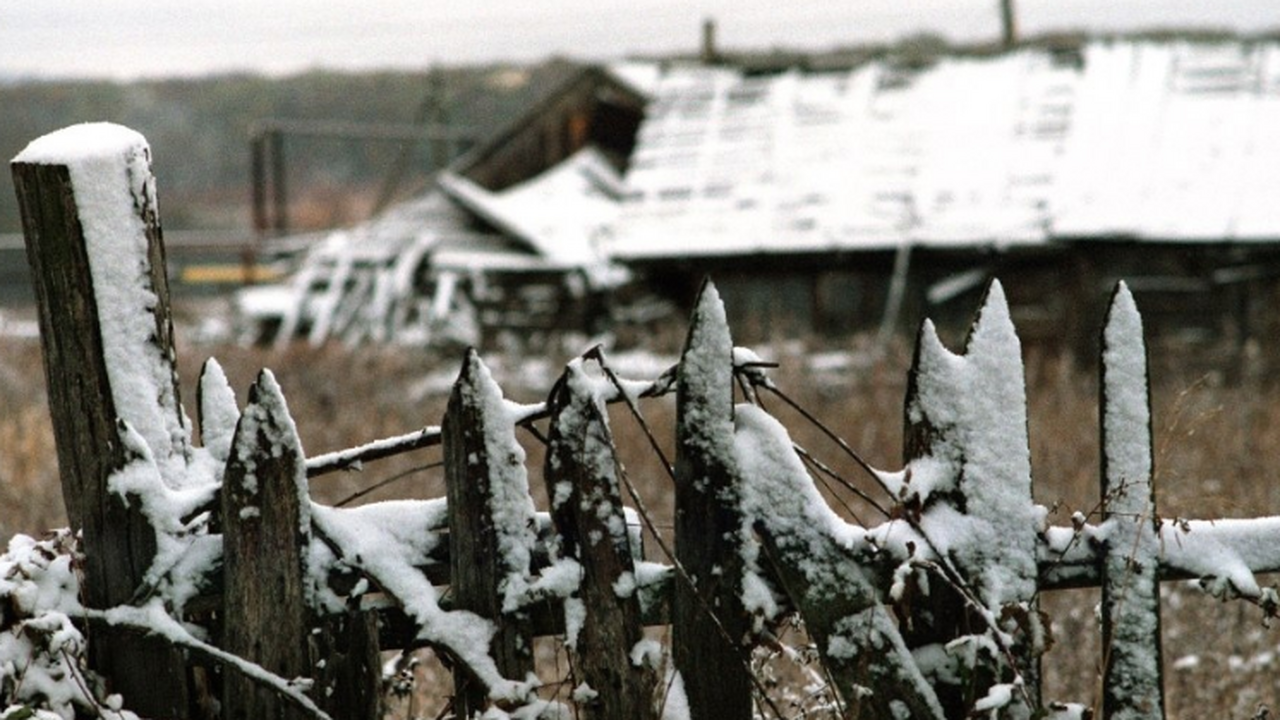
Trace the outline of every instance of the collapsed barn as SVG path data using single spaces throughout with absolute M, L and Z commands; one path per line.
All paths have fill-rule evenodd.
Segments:
M 412 265 L 414 282 L 395 286 L 419 324 L 388 322 L 385 336 L 422 342 L 431 336 L 398 328 L 464 327 L 458 308 L 484 305 L 489 292 L 510 300 L 517 313 L 554 306 L 546 320 L 562 327 L 606 323 L 610 293 L 631 273 L 676 302 L 687 302 L 704 275 L 714 275 L 744 340 L 780 334 L 841 333 L 870 328 L 911 329 L 925 314 L 958 325 L 989 277 L 1002 277 L 1023 337 L 1091 344 L 1095 299 L 1120 276 L 1130 281 L 1156 338 L 1217 341 L 1276 336 L 1272 314 L 1280 268 L 1280 214 L 1273 210 L 1272 193 L 1280 181 L 1280 46 L 1272 42 L 1099 40 L 984 54 L 881 58 L 842 70 L 762 72 L 724 64 L 633 65 L 625 72 L 590 67 L 495 140 L 452 165 L 429 195 L 387 213 L 387 218 L 430 204 L 436 211 L 399 235 L 414 238 L 377 262 Z M 347 276 L 342 282 L 309 283 L 324 300 L 283 328 L 321 341 L 360 310 L 380 295 Z M 557 275 L 558 300 L 545 303 L 510 279 L 521 273 Z M 503 322 L 500 312 L 466 314 L 484 328 Z M 348 231 L 343 258 L 371 244 Z M 307 293 L 294 292 L 293 307 L 307 307 Z M 357 335 L 379 336 L 352 319 Z
M 419 196 L 393 206 L 364 223 L 310 240 L 287 284 L 253 287 L 241 292 L 237 301 L 259 339 L 305 337 L 316 345 L 324 341 L 481 344 L 507 332 L 526 338 L 557 329 L 598 333 L 616 314 L 608 307 L 615 296 L 625 293 L 632 275 L 600 252 L 602 236 L 611 227 L 623 186 L 622 176 L 643 114 L 645 95 L 625 79 L 629 73 L 589 67 L 580 69 L 489 142 L 472 149 L 436 176 L 432 187 Z

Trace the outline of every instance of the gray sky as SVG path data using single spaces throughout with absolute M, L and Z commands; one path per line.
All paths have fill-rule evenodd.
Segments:
M 183 0 L 0 0 L 0 76 L 136 78 L 247 70 L 281 75 L 314 67 L 350 69 L 423 67 L 430 64 L 536 59 L 555 53 L 586 59 L 612 59 L 632 53 L 690 50 L 697 46 L 702 17 L 717 18 L 721 45 L 732 48 L 788 47 L 818 49 L 844 43 L 888 40 L 920 31 L 937 32 L 961 41 L 996 37 L 996 0 L 557 0 L 473 0 L 467 2 L 432 0 Z M 1020 25 L 1027 34 L 1066 28 L 1113 30 L 1176 26 L 1210 26 L 1251 32 L 1280 27 L 1280 0 L 1019 0 Z

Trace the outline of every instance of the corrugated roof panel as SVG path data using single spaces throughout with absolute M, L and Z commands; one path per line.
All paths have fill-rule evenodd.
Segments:
M 1262 46 L 1257 48 L 1255 84 L 1256 93 L 1250 105 L 1247 136 L 1242 152 L 1237 189 L 1234 235 L 1241 240 L 1280 239 L 1280 227 L 1277 197 L 1280 192 L 1280 125 L 1280 46 Z
M 843 74 L 744 77 L 727 69 L 682 68 L 669 73 L 657 89 L 658 116 L 644 124 L 613 249 L 621 257 L 882 248 L 900 244 L 963 245 L 1038 243 L 1066 237 L 1128 237 L 1170 241 L 1280 238 L 1280 215 L 1270 210 L 1280 176 L 1280 53 L 1273 44 L 1092 42 L 1075 55 L 1026 50 L 994 58 L 948 58 L 924 70 L 874 63 Z

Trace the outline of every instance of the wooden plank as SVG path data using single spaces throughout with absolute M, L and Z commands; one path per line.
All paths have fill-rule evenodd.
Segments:
M 303 451 L 279 386 L 270 372 L 263 370 L 252 387 L 238 425 L 225 473 L 222 496 L 224 592 L 222 648 L 285 678 L 311 677 L 306 601 L 305 560 L 311 532 Z M 297 709 L 270 691 L 237 675 L 224 677 L 221 716 L 230 720 L 305 717 Z
M 673 599 L 673 652 L 675 665 L 682 677 L 692 720 L 750 720 L 753 711 L 752 686 L 747 661 L 751 650 L 745 644 L 751 625 L 742 605 L 743 570 L 742 541 L 743 526 L 733 468 L 733 348 L 723 304 L 713 284 L 706 282 L 698 296 L 677 377 L 676 482 L 675 506 L 676 558 L 691 582 L 677 582 Z
M 1108 527 L 1102 573 L 1103 718 L 1155 719 L 1164 717 L 1159 576 L 1159 521 L 1155 505 L 1152 440 L 1147 356 L 1141 318 L 1129 289 L 1121 282 L 1114 291 L 1102 334 L 1102 376 L 1100 385 L 1103 518 Z
M 565 603 L 582 611 L 568 623 L 569 639 L 579 679 L 595 696 L 579 706 L 580 716 L 588 720 L 653 720 L 658 716 L 654 702 L 657 685 L 657 669 L 647 662 L 633 662 L 632 656 L 644 656 L 640 606 L 634 587 L 634 567 L 619 488 L 619 470 L 602 402 L 579 360 L 572 362 L 556 386 L 549 401 L 552 411 L 545 475 L 552 498 L 552 516 L 561 537 L 563 554 L 580 562 L 582 573 L 578 594 Z
M 82 201 L 67 164 L 15 161 L 12 167 L 39 316 L 46 379 L 63 495 L 71 525 L 82 533 L 84 564 L 83 600 L 89 608 L 108 608 L 131 601 L 156 553 L 156 536 L 139 503 L 131 502 L 110 490 L 110 477 L 132 459 L 119 433 L 121 420 L 140 427 L 146 420 L 119 407 L 117 387 L 105 356 L 102 322 L 104 312 L 123 313 L 127 308 L 100 308 L 95 290 L 94 267 L 78 205 Z M 139 280 L 154 300 L 151 307 L 128 308 L 152 316 L 155 334 L 135 349 L 134 359 L 150 358 L 169 370 L 168 386 L 146 411 L 168 415 L 170 424 L 181 427 L 161 232 L 152 197 L 144 192 L 140 198 L 132 179 L 122 174 L 81 178 L 132 205 L 138 235 L 128 232 L 104 239 L 120 246 L 122 258 L 134 252 L 142 275 Z M 90 666 L 108 678 L 108 690 L 122 694 L 135 712 L 154 717 L 187 717 L 188 700 L 182 655 L 161 642 L 108 629 L 96 635 L 89 647 Z M 167 462 L 182 454 L 182 447 L 152 447 L 156 460 Z M 149 163 L 136 163 L 136 170 L 150 179 Z M 130 150 L 147 155 L 145 140 Z M 102 237 L 104 228 L 88 228 Z M 120 166 L 103 163 L 108 172 Z
M 321 631 L 309 633 L 310 656 L 314 670 L 317 704 L 331 716 L 345 720 L 379 720 L 383 717 L 381 702 L 382 669 L 380 660 L 379 615 L 371 612 L 361 612 L 356 608 L 348 608 L 347 612 L 322 618 L 317 623 Z
M 508 593 L 513 596 L 528 582 L 536 537 L 536 523 L 521 451 L 515 437 L 515 425 L 499 389 L 473 348 L 467 351 L 458 380 L 453 387 L 442 428 L 449 513 L 450 586 L 456 609 L 468 610 L 494 622 L 496 629 L 489 652 L 503 678 L 521 681 L 534 669 L 528 614 L 520 607 L 506 605 Z M 455 670 L 455 711 L 461 718 L 486 710 L 489 690 L 461 663 Z

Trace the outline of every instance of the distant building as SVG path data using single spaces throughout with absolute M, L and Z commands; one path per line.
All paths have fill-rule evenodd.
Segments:
M 678 297 L 687 297 L 705 273 L 713 274 L 740 326 L 767 332 L 839 331 L 876 324 L 888 313 L 914 322 L 924 315 L 966 314 L 987 277 L 1001 276 L 1028 335 L 1079 336 L 1094 332 L 1109 285 L 1127 277 L 1156 331 L 1211 334 L 1259 332 L 1274 306 L 1274 280 L 1280 273 L 1280 209 L 1280 44 L 1239 42 L 1154 42 L 1117 40 L 1062 47 L 1030 47 L 999 55 L 878 60 L 844 72 L 753 74 L 730 67 L 684 67 L 666 72 L 654 93 L 626 179 L 628 191 L 609 255 L 640 270 Z M 906 285 L 901 308 L 886 307 L 895 267 Z
M 766 335 L 842 332 L 884 326 L 911 327 L 927 314 L 959 327 L 988 278 L 1002 278 L 1023 336 L 1086 344 L 1095 332 L 1108 291 L 1117 278 L 1128 279 L 1156 336 L 1218 339 L 1277 334 L 1273 319 L 1280 265 L 1280 213 L 1274 202 L 1280 173 L 1280 43 L 1240 41 L 1176 42 L 1101 40 L 984 54 L 892 54 L 845 69 L 771 71 L 727 64 L 632 65 L 621 71 L 590 69 L 441 177 L 435 203 L 448 203 L 453 222 L 555 270 L 628 267 L 677 302 L 687 301 L 704 275 L 715 277 L 739 334 L 747 340 Z M 484 243 L 459 232 L 457 252 L 418 263 L 419 293 L 441 297 L 421 280 L 446 273 L 445 256 L 467 265 L 465 247 Z M 434 225 L 423 224 L 413 238 L 432 234 Z

